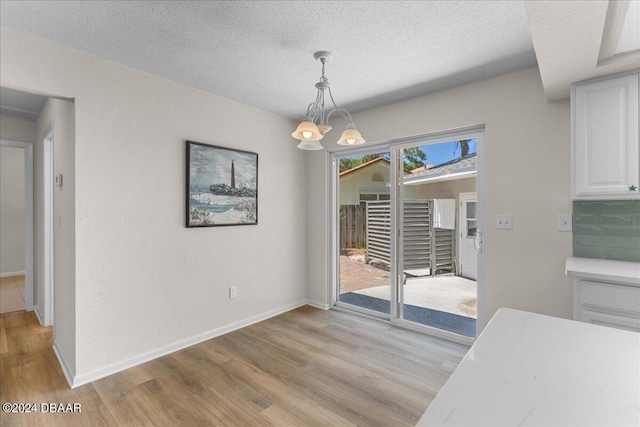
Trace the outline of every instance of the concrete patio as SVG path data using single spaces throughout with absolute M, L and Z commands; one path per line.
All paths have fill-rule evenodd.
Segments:
M 408 279 L 403 287 L 404 297 L 404 304 L 427 308 L 473 318 L 477 318 L 477 297 L 476 282 L 459 276 L 448 275 L 443 276 L 416 278 Z M 355 293 L 385 300 L 390 300 L 390 285 L 383 285 L 355 291 Z
M 462 277 L 451 275 L 432 276 L 408 278 L 403 287 L 405 304 L 449 313 L 475 319 L 477 315 L 477 289 L 476 282 Z M 340 259 L 340 294 L 352 293 L 388 301 L 390 300 L 390 274 L 386 270 L 364 263 L 362 257 L 342 255 Z

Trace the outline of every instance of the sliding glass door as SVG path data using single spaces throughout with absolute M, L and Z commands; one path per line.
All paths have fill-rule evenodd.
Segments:
M 334 262 L 335 291 L 334 300 L 336 305 L 373 315 L 439 334 L 475 338 L 478 294 L 477 277 L 479 247 L 476 233 L 480 231 L 481 194 L 478 190 L 478 147 L 482 135 L 482 131 L 454 134 L 449 138 L 414 138 L 413 142 L 397 141 L 379 146 L 387 150 L 371 151 L 345 151 L 332 155 L 334 232 L 332 251 Z

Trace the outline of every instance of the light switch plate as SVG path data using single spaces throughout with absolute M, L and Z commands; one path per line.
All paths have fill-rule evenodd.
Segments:
M 503 229 L 508 230 L 512 229 L 512 216 L 511 214 L 508 214 L 504 215 L 496 215 L 496 229 Z
M 570 214 L 558 214 L 557 220 L 558 226 L 558 231 L 562 231 L 571 232 L 572 230 L 572 215 Z

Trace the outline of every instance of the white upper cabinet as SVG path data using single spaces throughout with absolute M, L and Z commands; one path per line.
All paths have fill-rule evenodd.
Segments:
M 640 161 L 638 132 L 639 120 L 639 74 L 625 76 L 573 85 L 571 94 L 572 122 L 572 191 L 574 199 L 617 199 L 640 198 L 640 176 L 639 167 Z

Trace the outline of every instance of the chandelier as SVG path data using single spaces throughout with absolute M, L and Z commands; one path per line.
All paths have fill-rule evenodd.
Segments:
M 299 124 L 291 136 L 301 141 L 297 147 L 304 150 L 320 150 L 324 148 L 319 142 L 324 136 L 328 132 L 332 129 L 328 124 L 331 115 L 337 112 L 346 120 L 348 121 L 348 125 L 337 142 L 340 145 L 357 145 L 365 142 L 360 133 L 354 126 L 350 113 L 346 110 L 337 106 L 333 98 L 329 81 L 325 76 L 325 64 L 331 59 L 332 53 L 325 51 L 319 51 L 314 54 L 314 58 L 322 63 L 322 74 L 319 82 L 315 84 L 317 91 L 316 99 L 313 103 L 309 104 L 306 115 L 307 119 Z M 333 107 L 330 111 L 325 112 L 325 98 L 326 94 Z

